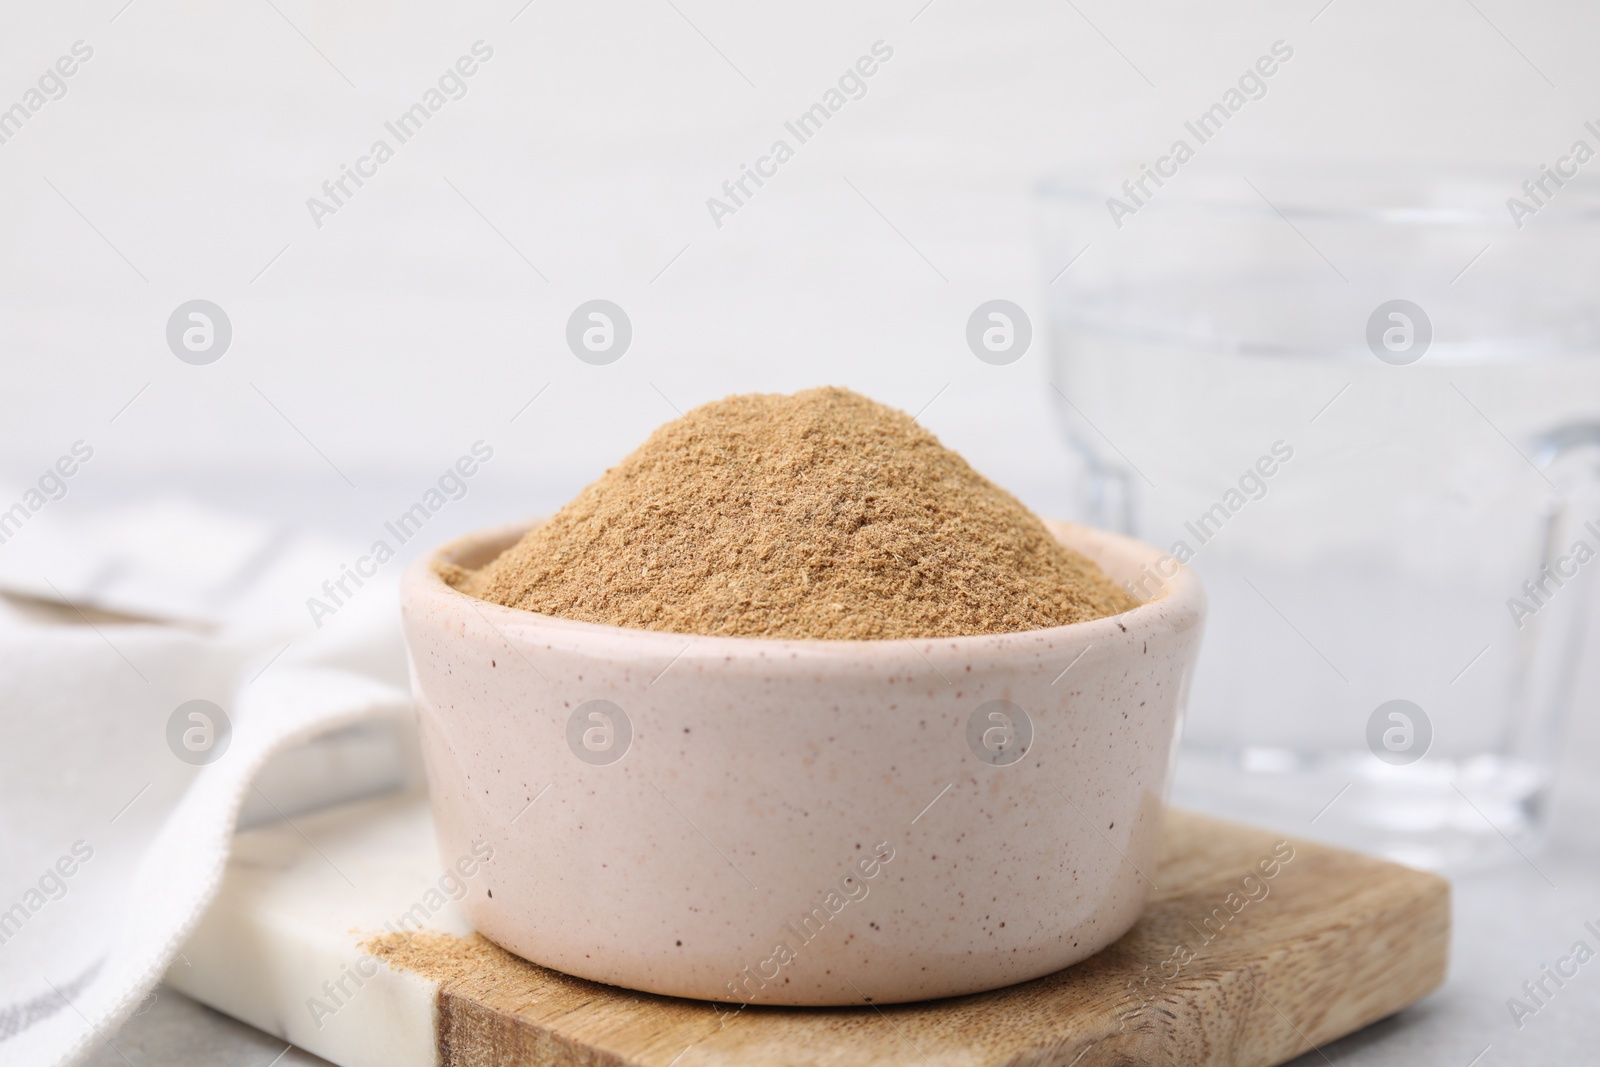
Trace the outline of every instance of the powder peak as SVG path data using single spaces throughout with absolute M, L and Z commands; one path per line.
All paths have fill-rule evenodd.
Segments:
M 552 516 L 479 571 L 442 568 L 443 577 L 461 591 L 496 603 L 575 620 L 690 634 L 777 638 L 850 639 L 927 638 L 1022 631 L 1085 621 L 1127 610 L 1137 604 L 1085 557 L 1062 545 L 1018 500 L 983 477 L 906 414 L 841 387 L 824 387 L 791 394 L 742 394 L 703 405 L 658 428 L 642 445 Z

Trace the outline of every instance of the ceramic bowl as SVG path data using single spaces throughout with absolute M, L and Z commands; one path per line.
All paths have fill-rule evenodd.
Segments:
M 1045 975 L 1082 960 L 1121 936 L 1139 917 L 1156 863 L 1161 818 L 1181 717 L 1201 637 L 1205 598 L 1194 576 L 1155 549 L 1098 530 L 1052 523 L 1054 533 L 1121 581 L 1137 582 L 1164 566 L 1174 571 L 1141 605 L 1118 616 L 1056 628 L 993 636 L 858 642 L 704 637 L 569 621 L 485 602 L 450 589 L 423 559 L 406 572 L 402 593 L 404 624 L 442 863 L 489 854 L 461 903 L 477 930 L 519 956 L 572 975 L 638 990 L 731 1003 L 814 1005 L 896 1002 L 978 992 Z M 530 523 L 473 534 L 445 546 L 433 557 L 475 569 L 515 543 Z

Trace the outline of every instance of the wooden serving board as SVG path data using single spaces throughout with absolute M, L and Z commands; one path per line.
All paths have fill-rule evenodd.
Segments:
M 527 1064 L 646 1067 L 893 1065 L 897 1067 L 1020 1067 L 1171 1064 L 1241 1067 L 1279 1064 L 1412 1004 L 1444 981 L 1449 941 L 1449 885 L 1436 876 L 1346 851 L 1172 810 L 1167 816 L 1162 859 L 1147 913 L 1128 935 L 1092 959 L 1047 977 L 999 991 L 920 1004 L 834 1009 L 743 1008 L 647 995 L 576 979 L 524 962 L 479 939 L 461 942 L 469 930 L 450 905 L 431 910 L 429 933 L 367 955 L 362 944 L 429 896 L 440 875 L 425 798 L 411 795 L 373 801 L 241 834 L 220 896 L 167 979 L 180 990 L 346 1067 L 509 1067 Z

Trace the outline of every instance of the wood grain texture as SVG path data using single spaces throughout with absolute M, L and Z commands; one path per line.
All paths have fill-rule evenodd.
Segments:
M 1279 1064 L 1407 1006 L 1442 984 L 1448 963 L 1449 883 L 1436 876 L 1361 855 L 1217 821 L 1170 810 L 1151 903 L 1137 927 L 1098 956 L 1051 976 L 989 993 L 925 1003 L 840 1009 L 742 1008 L 641 994 L 576 979 L 518 960 L 480 938 L 472 950 L 477 959 L 440 983 L 438 1026 L 442 1067 L 506 1067 L 529 1064 L 640 1067 L 895 1065 L 909 1067 L 1099 1067 L 1103 1065 L 1170 1064 L 1257 1067 Z M 1267 879 L 1257 866 L 1290 850 L 1293 855 Z

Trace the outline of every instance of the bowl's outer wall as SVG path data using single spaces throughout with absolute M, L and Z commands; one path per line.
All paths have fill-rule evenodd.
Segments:
M 1153 869 L 1172 754 L 1201 634 L 1203 595 L 1187 570 L 1168 584 L 1166 596 L 1110 620 L 991 638 L 886 642 L 786 642 L 692 637 L 571 623 L 478 601 L 450 590 L 421 562 L 406 573 L 402 612 L 443 864 L 494 849 L 462 904 L 478 930 L 523 957 L 574 975 L 641 990 L 729 1002 L 817 1005 L 901 1001 L 976 992 L 1053 972 L 1117 939 L 1139 916 Z M 1018 763 L 984 764 L 968 745 L 968 721 L 980 704 L 999 698 L 1021 706 L 1034 726 L 1033 744 Z M 607 766 L 582 762 L 568 746 L 568 719 L 580 703 L 612 700 L 633 727 L 627 754 Z M 1103 532 L 1058 526 L 1063 537 L 1124 579 L 1159 553 Z M 477 556 L 515 536 L 502 530 L 447 548 L 450 558 Z

